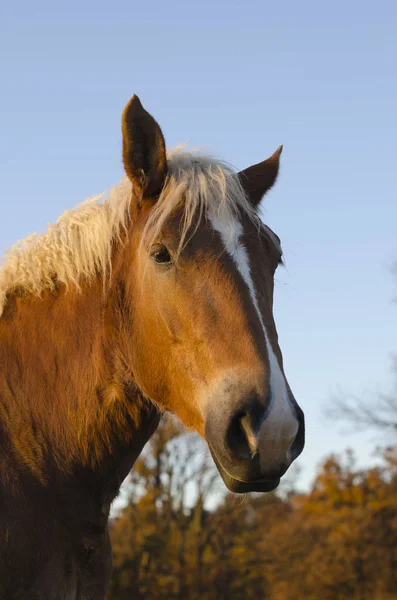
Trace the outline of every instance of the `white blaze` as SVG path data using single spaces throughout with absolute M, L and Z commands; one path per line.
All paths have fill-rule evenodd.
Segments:
M 233 259 L 238 270 L 249 290 L 252 302 L 256 311 L 264 333 L 268 353 L 270 373 L 269 378 L 271 405 L 266 417 L 267 435 L 272 431 L 272 438 L 281 442 L 287 438 L 292 442 L 298 432 L 298 422 L 290 400 L 285 378 L 270 342 L 258 303 L 254 283 L 252 278 L 247 249 L 240 243 L 240 238 L 243 233 L 242 224 L 230 213 L 226 218 L 211 214 L 209 218 L 212 226 L 220 235 L 226 250 Z

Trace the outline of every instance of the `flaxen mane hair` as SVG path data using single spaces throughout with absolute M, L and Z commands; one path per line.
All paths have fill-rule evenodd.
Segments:
M 39 295 L 45 290 L 54 288 L 56 284 L 74 285 L 78 288 L 82 280 L 92 280 L 98 273 L 110 278 L 112 245 L 121 239 L 121 234 L 126 228 L 130 218 L 130 204 L 133 191 L 131 182 L 125 176 L 117 186 L 105 193 L 87 200 L 71 211 L 66 211 L 54 225 L 49 225 L 47 232 L 42 235 L 34 234 L 19 242 L 8 251 L 0 268 L 0 318 L 6 303 L 7 295 L 18 289 L 30 294 Z M 183 224 L 180 234 L 179 250 L 183 247 L 189 232 L 198 214 L 197 224 L 203 215 L 211 214 L 230 220 L 242 209 L 253 221 L 258 221 L 257 214 L 247 199 L 238 177 L 226 163 L 201 154 L 178 149 L 168 154 L 168 175 L 160 197 L 149 217 L 144 234 L 145 243 L 152 243 L 157 237 L 166 221 L 178 207 L 183 207 Z

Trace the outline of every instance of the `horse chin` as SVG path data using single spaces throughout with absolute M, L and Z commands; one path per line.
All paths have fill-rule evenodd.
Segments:
M 211 454 L 218 470 L 228 490 L 234 493 L 239 494 L 258 492 L 270 492 L 275 490 L 278 486 L 281 479 L 269 480 L 242 481 L 235 478 L 228 473 L 221 464 L 210 447 Z

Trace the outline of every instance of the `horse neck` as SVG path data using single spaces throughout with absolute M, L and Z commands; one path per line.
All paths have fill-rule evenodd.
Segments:
M 122 249 L 115 254 L 114 277 L 110 288 L 105 295 L 100 277 L 90 285 L 83 285 L 82 291 L 61 289 L 56 294 L 47 292 L 41 297 L 12 297 L 9 308 L 0 323 L 0 436 L 15 458 L 13 468 L 15 474 L 26 470 L 45 486 L 52 477 L 73 478 L 78 473 L 91 473 L 114 489 L 114 494 L 157 425 L 159 417 L 155 408 L 143 399 L 135 385 L 120 334 L 123 329 L 120 295 L 125 286 L 122 277 Z

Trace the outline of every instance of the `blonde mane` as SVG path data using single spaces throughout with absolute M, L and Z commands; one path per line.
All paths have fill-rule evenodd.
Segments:
M 0 318 L 9 294 L 18 289 L 39 296 L 44 290 L 54 289 L 57 284 L 74 285 L 78 288 L 82 280 L 91 280 L 99 274 L 111 276 L 111 256 L 113 243 L 118 241 L 130 218 L 130 206 L 133 189 L 130 181 L 125 176 L 119 184 L 108 192 L 88 199 L 71 211 L 67 211 L 42 235 L 34 234 L 18 242 L 6 253 L 0 268 Z M 180 249 L 183 245 L 197 213 L 199 217 L 197 224 L 203 215 L 212 214 L 226 219 L 242 210 L 254 220 L 258 219 L 246 196 L 238 178 L 228 164 L 204 155 L 178 149 L 168 154 L 169 173 L 162 192 L 148 220 L 144 236 L 147 241 L 154 240 L 167 220 L 178 207 L 183 207 L 183 226 L 180 235 Z

